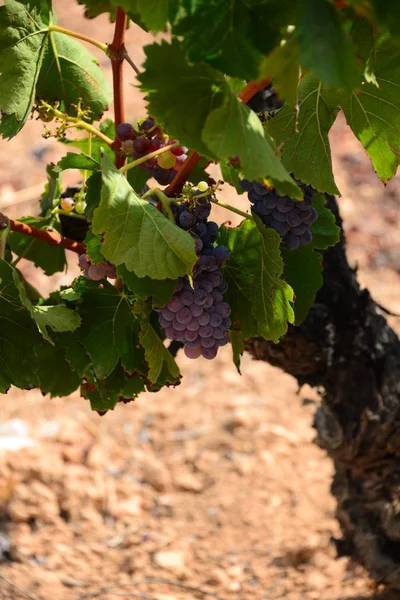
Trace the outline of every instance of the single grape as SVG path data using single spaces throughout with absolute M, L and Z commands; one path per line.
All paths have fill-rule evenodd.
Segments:
M 134 150 L 133 140 L 127 140 L 122 142 L 121 147 L 122 151 L 126 153 L 124 154 L 132 154 Z
M 172 325 L 176 331 L 182 332 L 186 330 L 186 324 L 183 324 L 181 323 L 175 318 L 172 323 Z
M 301 224 L 297 226 L 292 228 L 291 231 L 294 234 L 299 236 L 303 234 L 304 234 L 307 229 L 307 226 L 303 223 L 301 223 Z
M 141 137 L 143 138 L 136 138 L 133 145 L 135 153 L 139 156 L 147 155 L 150 151 L 150 141 L 146 138 Z
M 76 213 L 80 214 L 84 214 L 85 212 L 86 206 L 86 202 L 82 201 L 77 201 L 75 204 L 74 208 Z
M 207 338 L 212 336 L 213 332 L 213 328 L 211 325 L 207 324 L 207 325 L 200 327 L 199 332 L 199 336 L 202 338 Z
M 185 341 L 193 342 L 198 337 L 198 333 L 197 331 L 193 331 L 186 329 L 185 334 L 184 332 Z
M 223 295 L 228 289 L 228 285 L 226 281 L 225 280 L 215 289 L 218 291 L 222 293 Z
M 198 331 L 198 330 L 200 326 L 198 321 L 196 318 L 192 318 L 192 319 L 186 326 L 187 330 L 190 331 Z
M 201 204 L 196 206 L 195 210 L 195 214 L 198 219 L 206 219 L 210 216 L 211 208 L 210 204 L 206 203 L 207 204 Z
M 222 323 L 222 317 L 219 313 L 215 312 L 211 314 L 210 321 L 210 325 L 214 328 L 220 326 Z
M 210 316 L 207 312 L 203 312 L 198 318 L 198 322 L 201 327 L 204 326 L 208 325 L 210 322 Z
M 89 279 L 94 280 L 100 280 L 104 278 L 105 276 L 104 269 L 104 265 L 105 264 L 101 263 L 100 264 L 90 265 L 88 268 L 88 275 Z
M 255 204 L 256 203 L 263 200 L 263 196 L 259 194 L 253 189 L 248 193 L 248 197 L 250 201 L 251 202 Z
M 214 304 L 218 304 L 218 303 L 223 301 L 223 293 L 220 292 L 216 290 L 213 290 L 212 295 L 211 293 L 214 303 Z
M 191 349 L 195 349 L 196 347 L 200 346 L 200 339 L 198 336 L 196 339 L 192 341 L 188 341 L 186 342 L 186 346 Z
M 116 267 L 113 265 L 109 263 L 104 263 L 104 268 L 105 276 L 110 279 L 115 279 L 117 278 Z
M 74 200 L 73 202 L 72 198 L 62 198 L 60 203 L 62 211 L 68 212 L 72 211 L 75 205 Z
M 302 245 L 306 245 L 309 244 L 312 240 L 312 233 L 308 228 L 300 237 L 300 241 Z
M 282 197 L 278 199 L 277 205 L 277 209 L 282 213 L 287 213 L 292 210 L 295 204 L 295 202 L 289 198 L 285 197 Z
M 193 303 L 194 298 L 194 294 L 193 292 L 188 290 L 183 290 L 180 295 L 180 299 L 183 305 L 187 306 L 191 306 Z
M 229 329 L 231 326 L 232 321 L 231 320 L 229 317 L 226 317 L 222 319 L 222 324 L 225 329 Z
M 176 295 L 174 295 L 171 300 L 167 305 L 167 307 L 170 311 L 174 313 L 181 309 L 183 306 L 180 296 Z
M 213 338 L 217 340 L 222 339 L 223 339 L 226 334 L 226 329 L 222 324 L 221 326 L 215 327 L 213 330 Z
M 278 220 L 273 219 L 271 222 L 271 227 L 273 227 L 282 237 L 288 230 L 288 226 L 286 222 L 276 221 Z
M 202 349 L 200 345 L 195 347 L 196 348 L 190 348 L 186 343 L 184 347 L 184 352 L 186 356 L 190 359 L 195 359 L 201 356 L 202 354 Z
M 169 170 L 161 168 L 162 167 L 156 166 L 153 171 L 152 169 L 150 174 L 153 176 L 160 185 L 168 185 L 173 179 L 175 175 L 175 173 L 173 169 Z
M 318 212 L 312 206 L 311 211 L 311 215 L 305 218 L 303 216 L 303 223 L 307 225 L 307 226 L 311 226 L 318 218 Z
M 175 314 L 172 312 L 166 307 L 164 307 L 161 313 L 164 318 L 168 321 L 170 321 L 172 322 L 175 317 Z
M 300 245 L 300 238 L 291 232 L 289 232 L 285 238 L 284 243 L 285 247 L 286 247 L 290 250 L 296 250 Z
M 199 237 L 202 238 L 207 235 L 208 231 L 207 229 L 207 225 L 204 223 L 201 222 L 196 224 L 195 230 Z
M 231 310 L 229 304 L 225 302 L 220 302 L 222 303 L 218 303 L 215 307 L 215 312 L 221 315 L 221 317 L 229 317 Z
M 79 257 L 79 266 L 85 269 L 89 267 L 90 265 L 87 254 L 81 254 Z
M 217 238 L 218 232 L 219 229 L 218 224 L 210 220 L 207 224 L 207 233 L 213 243 Z
M 209 279 L 201 279 L 200 281 L 196 281 L 196 289 L 201 289 L 203 290 L 209 294 L 213 291 L 213 285 Z
M 286 222 L 287 222 L 289 226 L 294 227 L 299 226 L 302 221 L 302 214 L 295 208 L 293 208 L 290 212 L 286 213 Z
M 195 236 L 194 235 L 195 250 L 196 254 L 200 254 L 203 248 L 203 243 L 201 239 L 199 237 Z
M 273 194 L 269 194 L 263 198 L 264 206 L 265 204 L 266 208 L 270 208 L 273 209 L 277 207 L 278 202 L 278 198 L 277 196 Z
M 223 279 L 221 272 L 217 271 L 216 272 L 210 273 L 209 276 L 209 280 L 212 284 L 214 289 L 215 288 L 216 288 L 222 283 Z
M 201 192 L 205 192 L 207 191 L 209 186 L 208 185 L 206 181 L 200 181 L 197 185 L 198 190 Z
M 202 314 L 203 310 L 203 306 L 201 305 L 199 305 L 194 302 L 190 308 L 192 314 L 195 318 L 200 316 Z M 206 297 L 207 299 L 207 294 Z M 195 293 L 196 295 L 196 292 Z
M 225 337 L 220 340 L 217 341 L 216 344 L 219 348 L 220 347 L 227 345 L 229 342 L 229 336 L 226 335 Z
M 312 204 L 312 199 L 309 197 L 304 197 L 304 200 L 297 203 L 296 206 L 298 206 L 299 210 L 304 211 L 308 210 L 311 208 Z
M 265 195 L 269 193 L 269 192 L 268 188 L 264 185 L 256 181 L 254 181 L 253 184 L 253 188 L 256 193 L 260 195 Z
M 205 304 L 206 301 L 208 296 L 206 292 L 204 290 L 200 289 L 196 289 L 194 292 L 194 304 L 201 306 Z
M 215 358 L 217 354 L 218 350 L 217 346 L 214 346 L 210 348 L 202 348 L 201 351 L 201 355 L 205 358 L 209 360 L 211 360 Z
M 229 257 L 230 253 L 229 249 L 225 246 L 220 245 L 213 249 L 212 253 L 216 260 L 219 265 L 223 264 Z
M 273 209 L 269 208 L 266 207 L 265 204 L 263 200 L 259 200 L 255 205 L 254 210 L 257 215 L 268 215 L 272 213 Z
M 159 316 L 159 323 L 164 329 L 171 326 L 171 322 L 166 320 L 162 315 L 161 313 Z
M 155 138 L 150 140 L 150 147 L 149 147 L 151 152 L 156 151 L 164 147 L 164 145 L 163 141 L 159 138 Z
M 201 346 L 204 348 L 210 348 L 216 345 L 216 340 L 212 337 L 202 337 L 201 340 Z
M 159 155 L 157 161 L 158 159 L 158 164 L 161 168 L 165 169 L 169 169 L 173 168 L 176 162 L 176 156 L 169 151 L 168 151 Z
M 119 124 L 116 128 L 115 132 L 117 137 L 119 141 L 124 142 L 128 140 L 132 140 L 136 137 L 135 130 L 132 124 L 124 122 L 124 123 Z
M 277 208 L 273 210 L 272 216 L 274 220 L 281 222 L 285 222 L 286 220 L 286 215 L 283 213 Z
M 195 216 L 190 212 L 186 210 L 179 215 L 179 224 L 182 228 L 187 229 L 191 228 L 195 223 Z
M 181 323 L 183 324 L 187 324 L 191 319 L 192 318 L 192 314 L 190 308 L 186 306 L 183 307 L 183 308 L 179 310 L 176 314 L 176 320 Z
M 140 129 L 147 132 L 154 128 L 155 124 L 154 120 L 150 118 L 149 118 L 145 120 L 139 125 L 139 127 Z
M 185 153 L 187 150 L 187 148 L 183 146 L 178 146 L 180 147 L 174 148 L 171 151 L 174 155 L 178 157 Z M 177 140 L 172 140 L 171 143 L 172 144 L 176 143 Z
M 206 301 L 204 304 L 204 308 L 207 309 L 211 307 L 213 305 L 214 301 L 212 295 L 208 295 Z

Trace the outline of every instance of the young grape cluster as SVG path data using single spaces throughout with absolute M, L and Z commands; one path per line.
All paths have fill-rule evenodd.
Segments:
M 115 266 L 107 262 L 105 262 L 94 264 L 90 263 L 87 254 L 82 254 L 79 258 L 79 264 L 84 270 L 84 275 L 87 279 L 94 280 L 100 280 L 104 278 L 116 279 L 117 276 Z
M 312 240 L 312 233 L 309 227 L 318 219 L 318 213 L 312 206 L 312 200 L 315 190 L 298 181 L 297 182 L 304 192 L 304 197 L 303 201 L 296 201 L 291 199 L 287 196 L 280 196 L 276 190 L 270 189 L 264 185 L 255 181 L 241 180 L 241 185 L 248 193 L 248 197 L 252 205 L 252 212 L 258 216 L 266 226 L 273 228 L 278 232 L 282 239 L 282 245 L 290 250 L 294 250 L 303 245 L 309 244 Z
M 164 329 L 166 337 L 183 343 L 186 356 L 193 359 L 202 356 L 208 360 L 216 357 L 219 347 L 226 345 L 229 341 L 228 330 L 231 325 L 230 308 L 223 298 L 228 286 L 221 273 L 221 267 L 230 255 L 226 246 L 214 246 L 218 232 L 218 225 L 212 221 L 207 221 L 210 213 L 210 203 L 203 197 L 193 207 L 186 203 L 172 205 L 177 225 L 190 232 L 194 239 L 196 252 L 200 256 L 195 266 L 191 282 L 188 277 L 181 278 L 172 299 L 159 313 L 159 323 Z
M 134 160 L 141 158 L 150 153 L 161 149 L 169 145 L 176 143 L 176 140 L 169 139 L 151 117 L 138 124 L 136 129 L 129 123 L 123 123 L 117 126 L 116 131 L 117 138 L 121 143 L 122 150 L 127 154 L 131 154 Z M 169 151 L 167 151 L 154 158 L 147 160 L 142 166 L 150 176 L 154 177 L 160 185 L 168 185 L 173 179 L 177 171 L 179 171 L 187 157 L 187 148 L 183 146 L 179 146 Z

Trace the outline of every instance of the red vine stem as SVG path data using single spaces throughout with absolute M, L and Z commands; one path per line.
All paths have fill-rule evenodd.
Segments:
M 197 152 L 191 151 L 179 172 L 178 172 L 171 183 L 167 188 L 165 192 L 167 196 L 173 196 L 179 193 L 192 172 L 199 161 L 201 157 Z M 264 79 L 259 82 L 251 81 L 242 89 L 238 95 L 238 98 L 242 100 L 243 103 L 247 103 L 256 93 L 270 82 L 270 79 Z
M 11 230 L 20 234 L 34 238 L 52 246 L 58 246 L 76 253 L 81 254 L 85 253 L 85 246 L 83 243 L 77 242 L 68 238 L 61 237 L 57 232 L 48 230 L 43 230 L 16 220 L 10 219 Z
M 125 34 L 127 22 L 127 16 L 123 9 L 119 7 L 117 9 L 113 41 L 108 47 L 108 54 L 111 60 L 113 80 L 114 106 L 114 115 L 115 127 L 125 121 L 124 109 L 123 86 L 123 63 L 126 52 L 124 43 L 125 39 Z M 115 164 L 117 168 L 123 167 L 126 158 L 118 152 L 119 146 L 119 141 L 115 136 L 113 147 L 115 154 Z

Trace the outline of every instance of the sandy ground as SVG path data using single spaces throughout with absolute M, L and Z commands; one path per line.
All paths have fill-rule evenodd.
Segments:
M 135 403 L 120 406 L 102 419 L 77 395 L 51 401 L 37 392 L 11 391 L 2 398 L 0 429 L 0 598 L 46 600 L 142 598 L 146 600 L 179 600 L 208 597 L 229 600 L 369 600 L 393 600 L 399 596 L 375 592 L 364 570 L 345 559 L 336 560 L 331 538 L 339 534 L 329 489 L 333 465 L 313 443 L 312 419 L 319 396 L 306 386 L 299 391 L 294 380 L 273 367 L 244 358 L 242 376 L 237 375 L 226 347 L 213 363 L 178 358 L 184 375 L 181 387 L 141 396 Z M 400 313 L 399 277 L 400 269 L 400 178 L 395 178 L 386 188 L 379 182 L 361 147 L 340 118 L 331 135 L 335 173 L 341 194 L 340 205 L 347 234 L 351 264 L 358 265 L 360 280 L 381 304 Z M 53 141 L 40 139 L 41 124 L 32 120 L 21 135 L 10 142 L 0 142 L 0 205 L 12 217 L 37 211 L 36 201 L 42 190 L 45 163 L 57 160 L 65 151 Z M 82 22 L 80 6 L 58 0 L 60 24 L 109 42 L 112 28 L 103 17 L 89 23 Z M 126 70 L 127 116 L 132 119 L 143 117 L 143 100 L 134 85 L 133 71 Z M 21 266 L 37 285 L 50 289 L 71 279 L 76 270 L 73 256 L 69 272 L 46 281 L 27 264 Z M 128 35 L 128 49 L 138 65 L 143 59 L 142 45 L 150 41 L 150 36 L 132 27 Z M 228 185 L 222 194 L 240 206 Z M 390 316 L 391 324 L 400 332 L 400 320 Z M 110 76 L 107 58 L 98 57 Z M 67 173 L 66 183 L 74 182 L 74 174 Z M 20 444 L 10 451 L 10 440 Z

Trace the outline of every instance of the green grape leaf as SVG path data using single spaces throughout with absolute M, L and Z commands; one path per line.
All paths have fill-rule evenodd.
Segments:
M 311 227 L 311 231 L 313 235 L 313 239 L 311 243 L 311 246 L 316 249 L 326 249 L 337 244 L 340 238 L 340 229 L 336 224 L 334 215 L 329 209 L 325 207 L 325 196 L 322 194 L 315 194 L 313 198 L 313 206 L 317 211 L 319 216 L 316 222 Z
M 25 301 L 26 294 L 16 271 L 6 261 L 0 260 L 0 353 L 1 357 L 0 366 L 0 383 L 1 391 L 5 392 L 12 384 L 22 389 L 31 389 L 38 385 L 37 373 L 38 363 L 35 347 L 44 343 Z M 20 300 L 22 295 L 24 301 Z
M 59 291 L 59 295 L 61 299 L 66 301 L 73 302 L 77 301 L 81 298 L 81 294 L 75 291 L 73 288 L 70 287 Z
M 231 164 L 229 160 L 225 160 L 220 163 L 221 172 L 223 177 L 224 181 L 234 187 L 239 195 L 243 194 L 245 192 L 244 188 L 240 184 L 240 179 L 238 169 Z
M 146 200 L 141 200 L 136 194 L 122 174 L 118 171 L 105 155 L 102 161 L 103 184 L 100 205 L 94 211 L 92 227 L 94 234 L 103 236 L 101 251 L 104 257 L 116 267 L 124 263 L 129 271 L 134 271 L 138 277 L 148 276 L 154 279 L 174 279 L 190 272 L 197 260 L 193 239 L 189 233 L 179 228 Z
M 33 315 L 44 338 L 52 344 L 54 344 L 48 332 L 48 328 L 55 332 L 64 332 L 73 331 L 78 328 L 81 322 L 81 318 L 73 309 L 69 308 L 62 304 L 57 305 L 45 306 L 39 306 L 33 307 Z
M 282 158 L 284 166 L 304 183 L 312 186 L 319 191 L 335 194 L 340 193 L 334 180 L 332 169 L 332 160 L 328 134 L 336 118 L 339 109 L 333 95 L 328 93 L 323 87 L 321 83 L 312 76 L 308 75 L 301 80 L 298 90 L 298 111 L 285 105 L 275 117 L 267 122 L 267 129 L 279 146 L 283 145 Z
M 166 129 L 170 135 L 197 152 L 212 159 L 217 158 L 202 140 L 200 134 L 205 121 L 210 111 L 221 104 L 223 100 L 222 91 L 227 89 L 227 83 L 222 74 L 215 71 L 207 65 L 203 64 L 189 65 L 186 60 L 178 41 L 174 40 L 170 45 L 164 41 L 160 44 L 155 43 L 145 47 L 146 59 L 143 72 L 138 76 L 142 91 L 146 94 L 149 114 L 153 115 Z
M 281 31 L 294 20 L 293 0 L 238 0 L 234 3 L 223 0 L 189 0 L 183 3 L 187 12 L 182 11 L 183 17 L 173 24 L 173 33 L 182 37 L 184 48 L 191 62 L 205 61 L 218 70 L 231 76 L 246 79 L 258 79 L 260 65 L 264 56 L 280 43 Z
M 108 376 L 114 369 L 120 359 L 129 354 L 131 345 L 135 342 L 131 331 L 137 326 L 136 319 L 131 310 L 129 300 L 124 294 L 120 294 L 109 282 L 102 282 L 101 288 L 97 282 L 88 281 L 84 283 L 80 281 L 80 285 L 86 287 L 82 295 L 82 300 L 79 306 L 79 312 L 82 318 L 82 324 L 77 333 L 81 342 L 91 359 L 93 369 L 97 377 L 101 379 Z
M 294 316 L 291 304 L 293 300 L 293 291 L 289 285 L 281 279 L 284 267 L 279 249 L 280 237 L 274 230 L 265 227 L 258 218 L 254 217 L 255 221 L 246 218 L 237 228 L 220 227 L 219 243 L 226 245 L 230 250 L 231 254 L 224 266 L 223 272 L 229 287 L 225 296 L 232 309 L 232 318 L 234 326 L 238 325 L 242 331 L 244 339 L 257 335 L 278 343 L 280 337 L 286 333 L 288 324 L 293 322 Z
M 112 159 L 114 159 L 114 151 L 98 137 L 92 134 L 90 145 L 90 156 L 97 162 L 99 159 L 101 151 L 105 153 Z M 89 144 L 88 137 L 74 139 L 62 138 L 58 141 L 65 144 L 77 148 L 82 152 L 89 156 Z M 103 120 L 98 127 L 99 131 L 112 140 L 115 138 L 115 129 L 114 122 L 108 118 Z
M 148 277 L 139 278 L 134 272 L 128 271 L 125 265 L 120 265 L 117 269 L 117 275 L 121 278 L 123 282 L 134 295 L 143 300 L 147 300 L 148 298 L 152 298 L 152 304 L 156 307 L 163 307 L 171 300 L 178 282 L 175 280 L 166 280 L 160 281 L 152 279 Z
M 94 18 L 103 13 L 108 13 L 111 21 L 115 21 L 118 6 L 122 8 L 128 15 L 130 19 L 144 29 L 147 30 L 146 27 L 137 11 L 137 4 L 138 0 L 78 0 L 78 3 L 86 6 L 85 12 L 85 16 L 90 19 Z
M 324 250 L 334 245 L 339 241 L 340 229 L 336 224 L 334 215 L 325 205 L 325 195 L 316 193 L 313 198 L 313 207 L 318 211 L 318 219 L 311 227 L 313 238 L 309 245 L 301 247 L 294 251 L 282 249 L 282 256 L 284 263 L 284 278 L 294 290 L 295 296 L 294 308 L 295 316 L 295 325 L 300 325 L 306 317 L 315 299 L 317 293 L 323 283 L 322 272 L 323 266 L 321 253 L 314 250 Z
M 306 317 L 314 301 L 317 292 L 323 284 L 322 271 L 322 256 L 319 252 L 315 252 L 311 245 L 299 247 L 296 251 L 282 250 L 282 256 L 284 263 L 284 278 L 294 291 L 295 297 L 294 305 L 295 321 L 295 325 L 300 325 Z
M 78 373 L 80 377 L 84 377 L 91 367 L 91 361 L 88 355 L 79 341 L 77 336 L 70 332 L 65 332 L 56 336 L 57 344 L 64 348 L 66 360 L 74 370 Z
M 48 180 L 45 185 L 45 189 L 41 197 L 40 204 L 41 209 L 40 216 L 43 217 L 49 217 L 51 210 L 59 205 L 60 198 L 62 191 L 60 176 L 60 172 L 54 170 L 55 165 L 51 163 L 46 167 L 46 171 Z
M 163 367 L 166 367 L 168 375 L 166 381 L 172 384 L 179 384 L 181 375 L 178 366 L 170 353 L 161 340 L 156 332 L 147 319 L 141 317 L 140 322 L 140 327 L 139 340 L 141 345 L 144 349 L 145 355 L 149 370 L 148 374 L 148 378 L 152 383 L 156 383 L 162 373 Z
M 89 400 L 93 410 L 103 413 L 114 408 L 118 402 L 125 399 L 130 400 L 135 399 L 140 392 L 144 391 L 145 387 L 145 381 L 137 374 L 130 377 L 125 373 L 120 363 L 119 363 L 110 375 L 104 379 L 91 381 L 83 385 L 81 389 L 83 396 Z
M 95 236 L 90 228 L 86 235 L 85 239 L 86 253 L 91 263 L 96 264 L 104 262 L 104 258 L 101 252 L 101 248 L 102 242 L 101 238 Z
M 400 84 L 400 64 L 398 58 L 400 50 L 400 42 L 392 38 L 378 45 L 374 58 L 374 73 L 378 87 L 372 83 L 364 83 L 359 92 L 341 97 L 341 105 L 347 121 L 349 125 L 366 150 L 380 179 L 386 184 L 395 174 L 400 163 L 400 96 L 398 91 Z
M 94 172 L 87 180 L 86 184 L 87 190 L 85 198 L 86 204 L 85 215 L 90 222 L 93 218 L 93 213 L 99 204 L 101 199 L 101 195 L 102 177 L 100 172 Z
M 241 374 L 240 367 L 241 357 L 244 353 L 245 347 L 242 331 L 230 330 L 229 333 L 230 341 L 232 349 L 233 357 L 233 361 L 236 367 L 239 374 Z
M 64 170 L 71 169 L 87 170 L 91 171 L 100 169 L 100 164 L 95 160 L 86 154 L 82 153 L 78 154 L 73 152 L 68 152 L 57 164 L 57 168 L 62 171 Z
M 277 91 L 280 97 L 285 100 L 286 104 L 293 106 L 296 104 L 299 79 L 299 48 L 296 38 L 291 38 L 282 45 L 277 46 L 262 62 L 261 67 L 260 78 L 269 78 L 273 80 L 274 87 Z
M 357 85 L 359 80 L 354 49 L 348 36 L 345 32 L 340 19 L 338 11 L 329 0 L 301 0 L 299 8 L 299 17 L 296 28 L 296 34 L 299 42 L 300 52 L 300 61 L 303 67 L 314 72 L 325 85 L 337 88 L 353 89 Z
M 128 170 L 127 175 L 127 179 L 130 185 L 136 193 L 137 195 L 141 195 L 141 191 L 147 182 L 150 178 L 150 175 L 142 168 L 139 167 Z
M 36 346 L 35 350 L 38 356 L 38 384 L 42 393 L 45 394 L 49 393 L 51 397 L 62 397 L 67 396 L 76 390 L 79 386 L 81 381 L 78 373 L 67 362 L 64 349 L 59 347 L 53 347 L 47 344 L 41 344 L 40 346 Z
M 49 276 L 55 273 L 64 271 L 67 265 L 64 248 L 58 247 L 53 247 L 49 252 L 49 246 L 45 243 L 37 239 L 28 237 L 16 232 L 11 232 L 7 238 L 7 242 L 10 248 L 17 256 L 33 262 L 36 267 L 42 268 L 45 274 Z M 19 220 L 29 225 L 42 229 L 46 229 L 50 228 L 50 219 L 38 219 L 29 216 L 20 218 Z
M 50 27 L 54 20 L 50 0 L 32 0 L 28 3 L 15 0 L 6 0 L 5 5 L 0 8 L 0 107 L 3 115 L 0 130 L 4 137 L 12 137 L 22 128 L 30 114 L 36 97 L 51 103 L 59 100 L 61 109 L 68 111 L 82 99 L 86 100 L 85 105 L 91 112 L 91 119 L 99 118 L 111 101 L 111 92 L 103 74 L 92 55 L 80 42 L 63 34 L 52 31 Z
M 136 9 L 148 29 L 154 32 L 162 31 L 165 27 L 167 21 L 173 22 L 179 7 L 179 4 L 178 0 L 136 0 Z
M 211 111 L 206 120 L 202 135 L 203 140 L 216 156 L 223 158 L 237 155 L 240 160 L 241 170 L 245 178 L 252 180 L 268 177 L 281 195 L 289 195 L 294 198 L 302 199 L 302 193 L 281 162 L 276 149 L 269 135 L 265 135 L 262 125 L 257 115 L 239 100 L 231 91 L 226 97 L 224 105 Z

